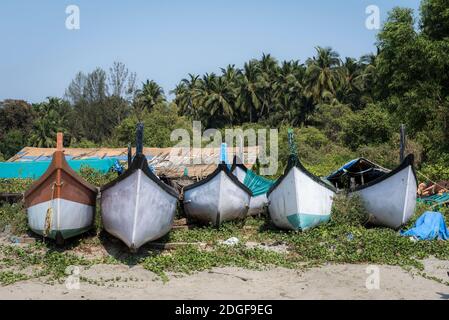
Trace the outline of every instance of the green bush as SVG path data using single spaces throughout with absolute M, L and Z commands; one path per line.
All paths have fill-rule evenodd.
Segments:
M 393 131 L 390 118 L 388 113 L 379 107 L 373 104 L 371 104 L 364 109 L 353 114 L 347 119 L 343 128 L 343 142 L 348 146 L 354 150 L 359 146 L 371 144 L 379 144 L 387 142 L 391 139 Z
M 0 205 L 0 232 L 4 231 L 8 227 L 10 228 L 10 232 L 16 235 L 20 235 L 26 232 L 28 228 L 27 225 L 27 216 L 24 208 L 22 203 L 15 204 L 6 204 Z
M 330 140 L 337 142 L 341 141 L 341 136 L 344 128 L 345 128 L 347 120 L 349 117 L 353 116 L 354 113 L 348 105 L 337 103 L 333 104 L 322 104 L 318 105 L 314 113 L 311 118 L 312 123 L 318 128 L 323 131 Z
M 176 141 L 172 142 L 170 138 L 172 131 L 176 129 L 186 129 L 191 132 L 192 123 L 191 123 L 184 117 L 179 117 L 177 109 L 173 103 L 169 105 L 156 105 L 150 112 L 146 111 L 143 112 L 140 119 L 135 115 L 133 115 L 125 119 L 115 130 L 114 136 L 117 146 L 124 146 L 130 143 L 134 146 L 136 138 L 136 126 L 139 120 L 144 123 L 144 146 L 161 148 L 174 146 Z
M 364 206 L 363 201 L 359 195 L 355 194 L 339 194 L 334 197 L 333 205 L 331 215 L 331 222 L 336 225 L 344 225 L 359 226 L 364 225 L 368 222 L 369 216 Z
M 26 145 L 26 138 L 22 131 L 18 129 L 12 129 L 2 136 L 0 140 L 0 150 L 5 158 L 10 158 L 19 151 Z
M 31 185 L 34 181 L 31 179 L 0 179 L 0 192 L 5 193 L 22 193 L 26 191 Z
M 438 182 L 436 181 L 445 180 L 449 180 L 449 166 L 442 164 L 426 164 L 421 167 L 420 172 L 432 180 Z M 425 180 L 424 176 L 419 176 L 420 179 Z
M 116 178 L 117 178 L 117 173 L 115 172 L 110 171 L 105 174 L 86 166 L 82 166 L 84 167 L 81 167 L 80 174 L 86 181 L 95 186 L 100 187 L 108 183 Z

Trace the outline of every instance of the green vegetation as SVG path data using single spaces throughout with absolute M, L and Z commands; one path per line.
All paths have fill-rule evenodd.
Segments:
M 104 174 L 89 167 L 82 167 L 79 173 L 84 179 L 90 183 L 95 186 L 100 187 L 111 181 L 117 177 L 117 173 L 111 171 L 105 174 Z M 5 193 L 22 193 L 26 191 L 32 184 L 35 181 L 31 179 L 0 179 L 0 192 Z
M 87 260 L 77 256 L 72 253 L 55 251 L 53 248 L 47 248 L 44 243 L 38 242 L 34 244 L 24 247 L 20 247 L 8 245 L 0 245 L 0 251 L 1 255 L 0 262 L 0 283 L 4 285 L 26 279 L 40 277 L 45 277 L 48 282 L 60 281 L 67 276 L 66 271 L 67 267 L 72 266 L 89 266 L 95 263 L 101 263 L 101 260 Z M 26 274 L 18 271 L 28 269 Z
M 333 204 L 331 215 L 331 220 L 332 224 L 337 225 L 363 226 L 367 224 L 369 219 L 369 215 L 366 211 L 364 207 L 363 202 L 359 195 L 355 194 L 350 197 L 344 194 L 340 194 L 335 197 Z
M 28 189 L 34 181 L 31 179 L 0 179 L 0 192 L 3 193 L 21 193 Z
M 18 235 L 26 233 L 28 229 L 26 213 L 21 202 L 17 204 L 0 204 L 0 233 L 9 228 L 11 233 Z

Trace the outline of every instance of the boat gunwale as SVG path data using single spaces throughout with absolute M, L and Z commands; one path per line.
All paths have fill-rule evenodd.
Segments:
M 166 192 L 177 199 L 179 199 L 179 193 L 172 187 L 168 185 L 159 179 L 150 169 L 145 155 L 141 154 L 137 154 L 134 158 L 130 167 L 121 175 L 117 177 L 117 178 L 101 187 L 100 191 L 103 192 L 109 189 L 125 179 L 130 176 L 138 170 L 140 169 L 144 174 L 159 186 Z
M 368 159 L 363 157 L 361 157 L 354 159 L 349 162 L 356 161 L 354 162 L 364 161 L 373 166 L 384 171 L 386 172 L 384 173 L 388 173 L 393 170 L 381 166 L 378 164 Z M 329 178 L 333 178 L 343 167 L 342 167 L 339 169 L 334 171 L 327 176 L 326 175 L 326 180 L 330 181 Z M 351 172 L 349 173 L 353 173 L 355 172 Z M 346 162 L 345 166 L 347 164 Z
M 222 171 L 225 173 L 228 178 L 241 189 L 250 195 L 250 197 L 253 197 L 253 194 L 251 190 L 238 180 L 238 179 L 235 175 L 230 172 L 225 163 L 220 163 L 222 164 L 218 164 L 217 168 L 210 174 L 205 178 L 200 181 L 197 182 L 183 188 L 183 193 L 207 183 L 210 181 Z
M 236 156 L 234 156 L 232 165 L 230 170 L 231 174 L 236 168 L 240 168 L 246 173 L 248 170 L 248 168 L 242 163 L 240 158 Z M 239 164 L 238 162 L 237 164 L 237 160 L 240 160 Z
M 25 191 L 24 195 L 24 199 L 28 197 L 42 184 L 57 170 L 61 170 L 70 176 L 84 187 L 89 190 L 96 195 L 98 194 L 98 187 L 94 186 L 88 182 L 72 169 L 65 158 L 64 151 L 55 151 L 52 156 L 52 160 L 49 166 L 42 176 L 38 179 Z M 60 160 L 60 164 L 56 163 Z
M 292 158 L 294 156 L 290 156 L 287 167 L 286 168 L 283 175 L 279 178 L 276 181 L 266 194 L 267 196 L 268 197 L 282 182 L 290 172 L 295 167 L 315 182 L 332 191 L 336 194 L 338 190 L 332 185 L 330 185 L 323 181 L 318 177 L 306 169 L 300 161 L 299 159 L 296 159 L 296 161 L 293 161 Z
M 410 166 L 412 169 L 413 174 L 415 179 L 415 182 L 418 183 L 418 181 L 414 167 L 414 156 L 413 154 L 409 154 L 402 162 L 401 164 L 394 169 L 387 173 L 373 180 L 366 184 L 358 186 L 352 189 L 339 189 L 337 193 L 341 193 L 349 191 L 351 193 L 357 192 L 373 186 L 393 176 L 401 171 L 406 168 Z

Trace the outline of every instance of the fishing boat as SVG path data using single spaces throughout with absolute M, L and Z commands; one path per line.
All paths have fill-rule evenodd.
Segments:
M 62 133 L 57 133 L 57 149 L 54 153 L 50 165 L 43 175 L 27 190 L 24 196 L 28 219 L 28 223 L 31 230 L 40 235 L 56 240 L 57 244 L 62 244 L 64 240 L 80 234 L 88 230 L 93 226 L 98 189 L 84 180 L 70 167 L 65 158 L 63 150 L 63 137 Z
M 304 231 L 330 220 L 332 205 L 336 190 L 333 186 L 325 182 L 308 171 L 295 156 L 291 155 L 285 173 L 277 180 L 267 193 L 269 203 L 268 208 L 272 222 L 281 229 L 298 230 Z
M 413 166 L 414 162 L 414 156 L 410 153 L 402 162 L 399 166 L 392 170 L 385 169 L 369 160 L 362 158 L 353 160 L 342 167 L 327 177 L 330 182 L 340 190 L 345 190 L 351 194 L 358 194 L 363 201 L 366 209 L 370 216 L 370 223 L 381 226 L 397 229 L 408 222 L 414 213 L 416 204 L 416 200 L 417 180 L 415 171 Z
M 336 188 L 327 182 L 309 172 L 301 163 L 296 153 L 297 150 L 293 141 L 293 132 L 289 129 L 288 136 L 290 149 L 290 154 L 287 166 L 283 174 L 273 185 L 267 193 L 269 203 L 268 208 L 272 222 L 279 228 L 290 230 L 299 230 L 304 231 L 330 220 L 330 216 L 334 197 L 336 192 Z
M 244 219 L 247 215 L 252 194 L 251 190 L 239 181 L 236 176 L 232 174 L 225 161 L 222 161 L 213 172 L 204 179 L 191 185 L 187 186 L 183 188 L 184 199 L 183 204 L 187 217 L 202 223 L 218 226 L 223 222 L 239 219 Z M 222 145 L 221 160 L 224 160 L 224 148 Z
M 125 243 L 134 252 L 145 243 L 160 238 L 169 232 L 172 226 L 179 196 L 177 191 L 160 180 L 149 168 L 147 159 L 143 153 L 143 125 L 139 124 L 137 128 L 137 143 L 136 154 L 128 169 L 116 179 L 101 188 L 101 199 L 102 219 L 105 230 Z
M 249 216 L 262 214 L 266 210 L 268 203 L 267 193 L 270 188 L 274 183 L 274 181 L 267 179 L 263 177 L 259 176 L 251 170 L 248 169 L 242 162 L 238 156 L 234 156 L 233 163 L 231 169 L 232 174 L 236 176 L 239 181 L 251 190 L 253 195 L 250 200 L 248 214 Z

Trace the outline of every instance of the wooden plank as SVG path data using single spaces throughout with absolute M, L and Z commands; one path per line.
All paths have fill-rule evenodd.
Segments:
M 0 193 L 0 202 L 6 202 L 11 203 L 9 204 L 17 203 L 23 200 L 23 193 Z

